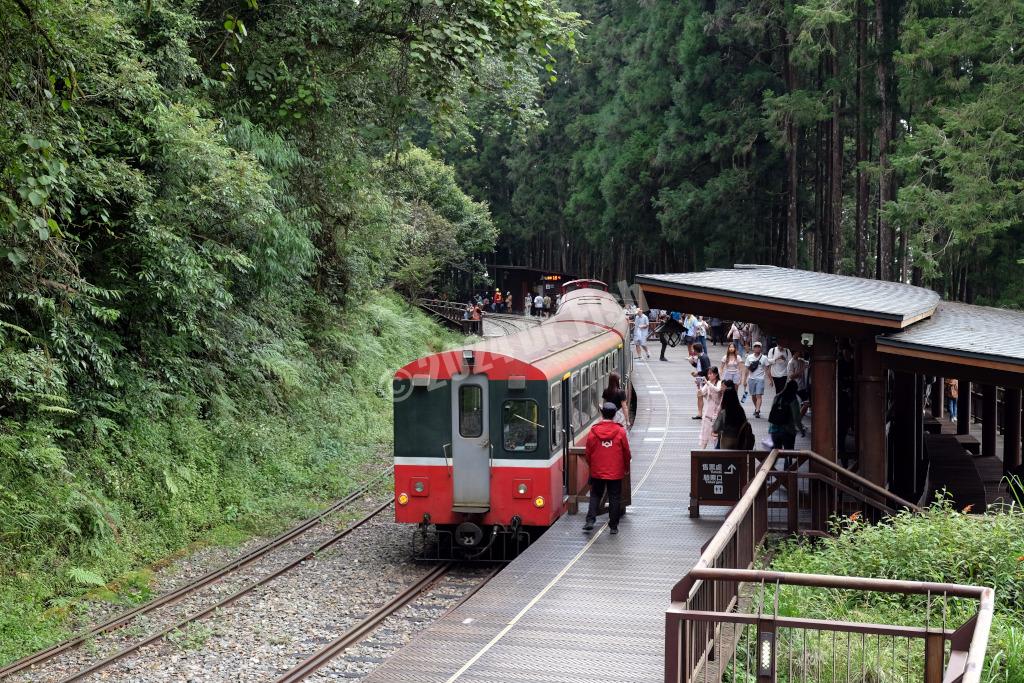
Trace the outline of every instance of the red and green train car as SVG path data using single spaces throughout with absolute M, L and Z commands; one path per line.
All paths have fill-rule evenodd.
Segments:
M 560 307 L 552 317 L 522 332 L 423 357 L 399 369 L 394 376 L 394 468 L 396 521 L 420 525 L 419 550 L 435 547 L 441 555 L 495 557 L 512 554 L 528 542 L 538 529 L 547 528 L 567 510 L 568 448 L 600 415 L 601 396 L 611 372 L 618 372 L 628 393 L 631 356 L 628 344 L 628 324 L 622 307 L 599 281 L 566 282 Z

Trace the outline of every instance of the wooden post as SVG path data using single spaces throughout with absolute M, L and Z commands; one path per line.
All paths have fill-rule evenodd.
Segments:
M 996 456 L 997 413 L 996 386 L 987 384 L 982 386 L 982 445 L 981 452 L 983 456 Z
M 961 378 L 958 383 L 957 415 L 957 435 L 966 435 L 970 434 L 971 419 L 971 382 Z
M 859 468 L 861 475 L 870 481 L 882 487 L 886 485 L 885 396 L 885 372 L 873 338 L 869 338 L 859 342 L 857 359 L 858 407 L 857 423 L 859 450 Z
M 1021 408 L 1022 394 L 1021 389 L 1013 388 L 1004 388 L 1004 424 L 1005 428 L 1004 435 L 1003 468 L 1004 474 L 1021 465 L 1022 450 L 1021 445 Z
M 836 345 L 834 337 L 819 333 L 814 335 L 813 354 L 811 367 L 812 381 L 812 451 L 835 463 L 837 459 L 836 436 L 837 422 L 836 359 Z
M 934 418 L 943 418 L 945 411 L 945 382 L 943 377 L 936 377 L 933 382 L 931 394 L 932 398 L 931 413 Z
M 891 486 L 893 491 L 904 498 L 913 498 L 914 489 L 914 472 L 917 454 L 916 442 L 918 438 L 915 433 L 917 426 L 915 411 L 918 402 L 915 397 L 916 377 L 913 373 L 896 372 L 894 378 L 893 394 L 894 422 L 890 433 L 894 443 Z
M 925 637 L 925 668 L 924 683 L 941 683 L 943 677 L 944 655 L 944 647 L 945 643 L 944 636 L 941 632 L 935 633 L 930 632 Z

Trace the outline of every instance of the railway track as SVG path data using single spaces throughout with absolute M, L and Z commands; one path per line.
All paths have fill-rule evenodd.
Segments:
M 332 641 L 277 678 L 274 683 L 297 683 L 315 674 L 348 649 L 358 644 L 367 638 L 381 626 L 385 620 L 427 592 L 450 572 L 454 563 L 448 562 L 436 566 L 414 583 Z M 502 569 L 500 564 L 458 599 L 445 613 L 456 609 L 481 588 Z
M 70 651 L 99 636 L 114 631 L 155 610 L 176 604 L 229 575 L 259 560 L 318 526 L 324 519 L 350 506 L 391 473 L 389 467 L 355 491 L 324 510 L 304 520 L 297 525 L 241 556 L 210 571 L 194 580 L 157 598 L 111 618 L 73 637 L 0 668 L 0 681 L 32 667 L 47 663 L 63 653 Z M 256 588 L 269 582 L 330 547 L 386 509 L 393 503 L 389 500 L 302 556 L 206 607 L 128 646 L 61 680 L 67 682 L 81 680 L 114 662 L 219 609 L 230 604 Z

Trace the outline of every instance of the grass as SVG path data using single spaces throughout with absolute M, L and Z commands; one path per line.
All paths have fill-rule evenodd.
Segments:
M 842 520 L 838 537 L 825 539 L 789 539 L 778 542 L 771 550 L 771 569 L 782 571 L 954 583 L 994 587 L 996 596 L 996 609 L 982 681 L 1024 683 L 1024 513 L 1018 506 L 983 515 L 963 514 L 942 501 L 921 514 L 904 513 L 873 527 L 858 520 Z M 835 640 L 827 632 L 819 642 L 812 637 L 806 656 L 800 631 L 784 631 L 779 634 L 779 680 L 800 680 L 803 675 L 831 681 L 834 660 L 839 680 L 845 680 L 848 659 L 859 681 L 862 660 L 868 681 L 907 681 L 907 659 L 914 675 L 923 669 L 923 646 L 921 642 L 902 639 L 853 637 L 848 643 L 844 635 Z M 914 626 L 946 624 L 956 628 L 976 611 L 976 601 L 950 599 L 944 613 L 941 597 L 909 596 L 784 586 L 778 590 L 779 615 L 842 621 Z M 766 588 L 764 604 L 772 606 L 776 597 L 773 588 Z M 742 671 L 731 680 L 744 680 Z
M 308 318 L 316 322 L 271 343 L 257 360 L 257 380 L 224 376 L 210 396 L 181 392 L 167 397 L 168 387 L 150 385 L 123 400 L 128 406 L 147 405 L 161 391 L 163 411 L 131 411 L 114 428 L 108 424 L 92 439 L 71 439 L 40 431 L 37 424 L 0 424 L 0 665 L 70 636 L 90 601 L 108 601 L 127 605 L 151 598 L 152 570 L 205 545 L 235 547 L 255 535 L 275 533 L 351 491 L 389 462 L 392 426 L 390 375 L 406 361 L 459 340 L 392 295 L 383 295 L 348 316 L 325 307 Z M 194 642 L 198 634 L 183 634 L 182 642 Z

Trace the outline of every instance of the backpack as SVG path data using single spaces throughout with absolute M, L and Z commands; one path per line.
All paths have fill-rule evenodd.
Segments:
M 769 423 L 775 425 L 785 425 L 789 423 L 790 417 L 787 404 L 780 400 L 781 397 L 775 399 L 771 408 L 768 418 Z
M 740 450 L 753 450 L 755 443 L 755 437 L 749 422 L 745 422 L 741 427 L 737 436 L 738 448 Z

